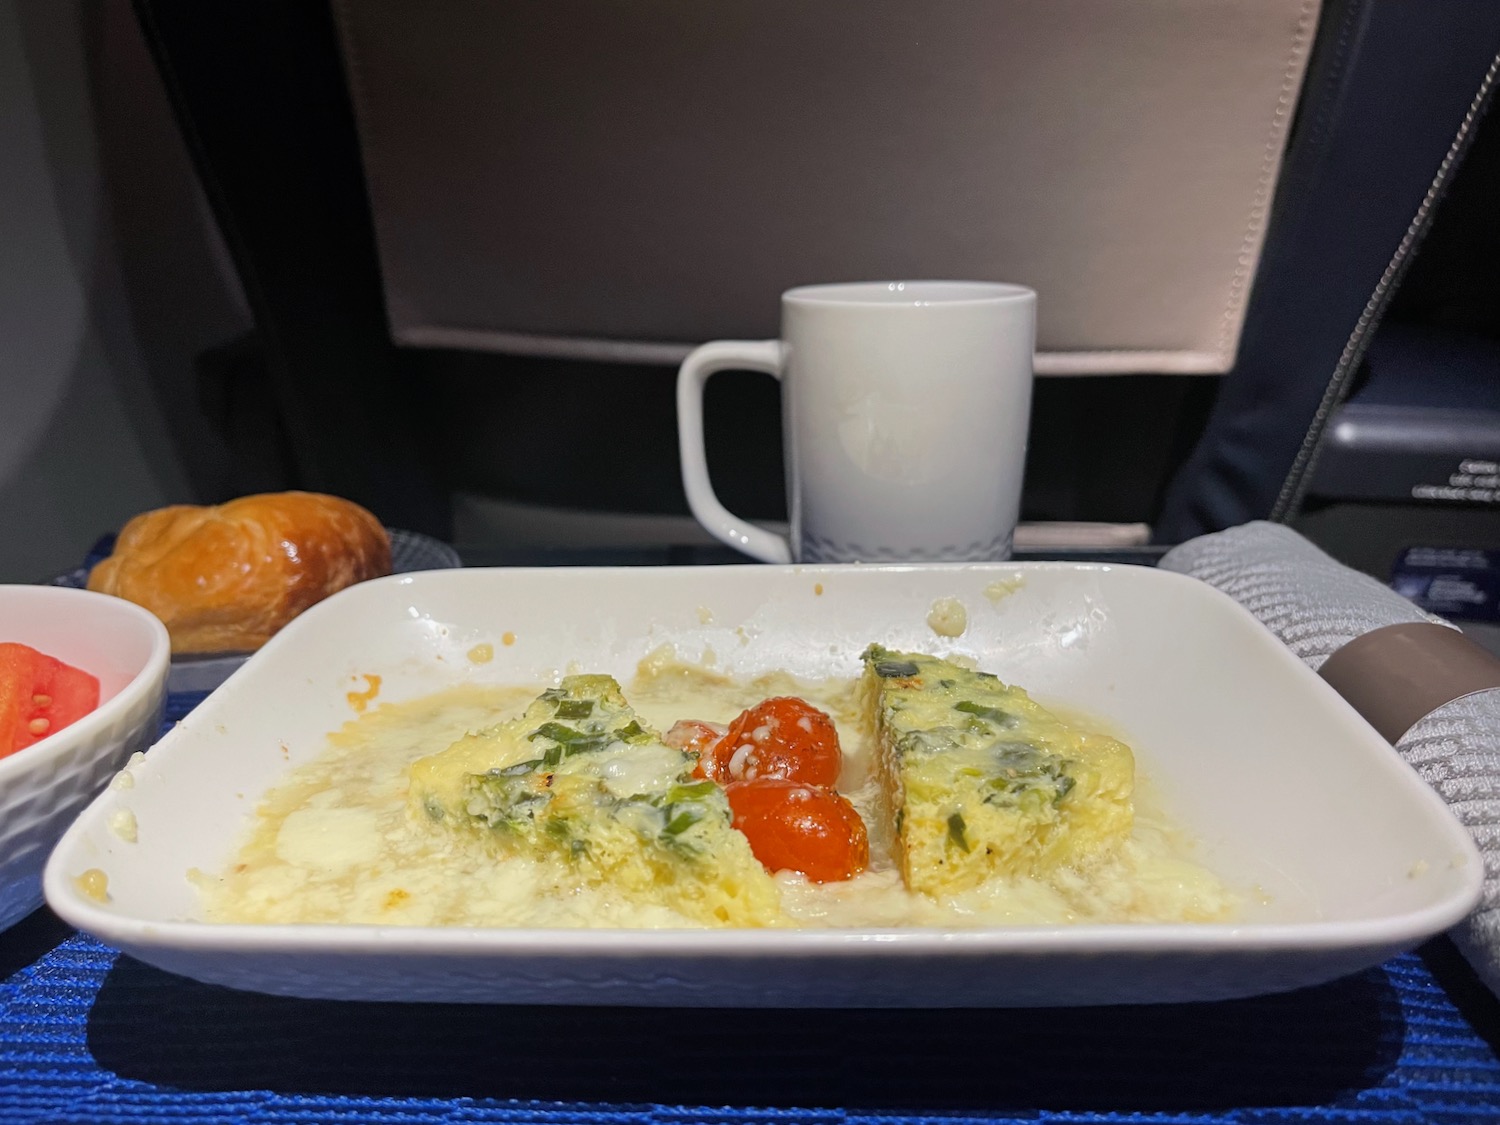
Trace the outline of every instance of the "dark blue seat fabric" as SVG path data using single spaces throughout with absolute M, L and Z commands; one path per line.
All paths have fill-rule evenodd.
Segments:
M 436 471 L 414 437 L 427 400 L 400 372 L 388 331 L 357 141 L 327 4 L 293 0 L 225 6 L 180 0 L 135 0 L 137 14 L 256 322 L 248 356 L 220 360 L 211 367 L 247 368 L 232 374 L 233 388 L 205 386 L 200 409 L 223 418 L 226 445 L 269 446 L 285 436 L 286 466 L 273 455 L 253 476 L 242 476 L 236 491 L 296 487 L 340 494 L 370 507 L 386 524 L 446 537 L 451 523 Z M 268 419 L 279 420 L 285 435 L 278 435 Z
M 1257 518 L 1286 517 L 1299 488 L 1305 449 L 1353 378 L 1362 350 L 1406 264 L 1429 209 L 1424 204 L 1500 51 L 1500 5 L 1488 0 L 1405 3 L 1394 0 L 1339 0 L 1325 9 L 1251 298 L 1236 367 L 1225 377 L 1203 434 L 1166 492 L 1155 533 L 1159 542 L 1174 542 Z
M 1348 402 L 1368 405 L 1500 411 L 1500 339 L 1465 331 L 1394 321 L 1383 324 L 1371 346 L 1358 385 L 1353 389 Z M 1495 221 L 1500 224 L 1500 200 Z

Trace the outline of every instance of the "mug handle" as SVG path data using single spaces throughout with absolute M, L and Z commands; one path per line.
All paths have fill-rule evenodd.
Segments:
M 677 405 L 680 457 L 684 487 L 693 515 L 710 533 L 723 542 L 761 561 L 784 564 L 791 561 L 790 541 L 731 513 L 720 503 L 711 486 L 707 467 L 703 428 L 702 399 L 707 378 L 716 372 L 725 369 L 760 371 L 782 379 L 782 349 L 780 340 L 760 341 L 715 341 L 696 348 L 682 362 L 677 379 Z

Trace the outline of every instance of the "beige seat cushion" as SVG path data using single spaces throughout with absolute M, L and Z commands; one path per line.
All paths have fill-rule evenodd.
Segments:
M 341 0 L 338 12 L 365 159 L 393 332 L 400 343 L 671 363 L 706 338 L 774 336 L 779 291 L 794 284 L 853 279 L 933 277 L 1016 280 L 1040 291 L 1039 371 L 1220 373 L 1231 367 L 1286 138 L 1318 14 L 1316 0 L 713 0 L 558 0 L 522 4 L 475 0 Z

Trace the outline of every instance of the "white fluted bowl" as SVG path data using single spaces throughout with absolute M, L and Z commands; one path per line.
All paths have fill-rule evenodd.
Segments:
M 0 930 L 9 926 L 43 903 L 40 876 L 49 853 L 71 822 L 132 754 L 149 746 L 160 724 L 170 660 L 170 640 L 162 623 L 147 611 L 122 599 L 81 590 L 43 586 L 0 585 L 0 642 L 22 642 L 99 678 L 100 704 L 93 712 L 28 748 L 0 759 Z

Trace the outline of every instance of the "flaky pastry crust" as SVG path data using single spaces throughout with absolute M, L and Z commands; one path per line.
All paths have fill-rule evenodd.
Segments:
M 350 501 L 315 493 L 289 492 L 248 496 L 217 506 L 175 505 L 137 515 L 121 530 L 113 554 L 92 569 L 88 589 L 121 597 L 149 609 L 167 625 L 174 653 L 240 652 L 258 649 L 288 622 L 315 603 L 356 582 L 391 573 L 390 541 L 387 532 L 370 512 Z

